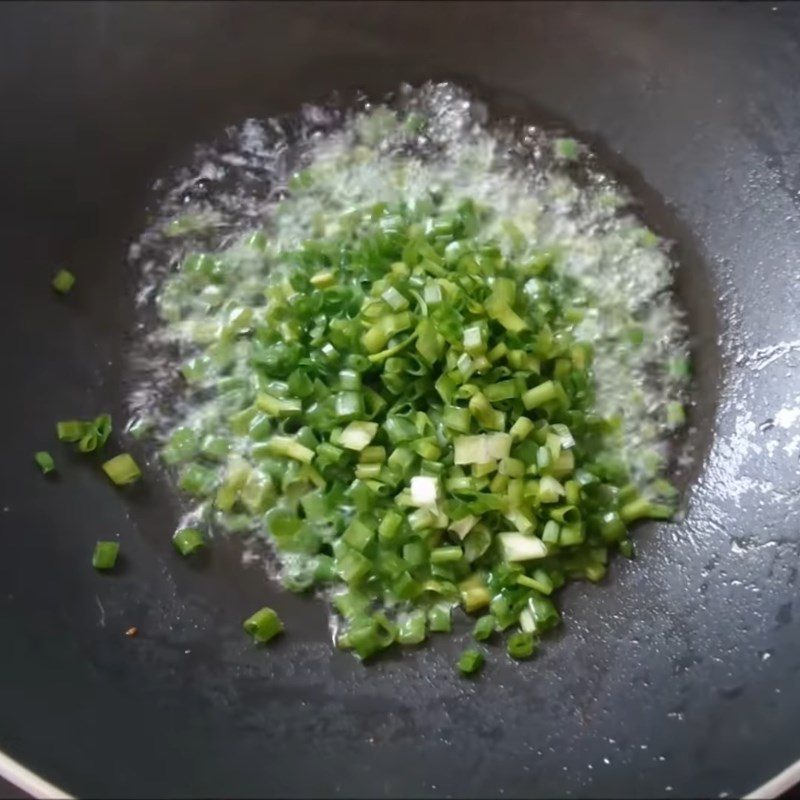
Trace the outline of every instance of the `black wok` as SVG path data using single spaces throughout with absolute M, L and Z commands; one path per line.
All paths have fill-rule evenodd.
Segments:
M 800 757 L 800 623 L 798 600 L 800 401 L 800 7 L 787 4 L 495 4 L 363 4 L 3 4 L 0 8 L 1 327 L 3 376 L 0 505 L 0 749 L 67 792 L 83 796 L 719 796 L 752 791 Z M 366 667 L 331 647 L 323 604 L 279 591 L 257 567 L 243 567 L 235 542 L 222 544 L 199 566 L 179 560 L 169 543 L 178 503 L 154 470 L 134 492 L 115 492 L 92 462 L 58 449 L 62 474 L 52 482 L 36 473 L 32 451 L 52 447 L 54 420 L 108 409 L 123 420 L 126 347 L 135 333 L 126 247 L 143 227 L 153 181 L 231 123 L 295 109 L 301 102 L 360 87 L 378 97 L 398 83 L 455 78 L 485 98 L 494 113 L 559 124 L 595 145 L 606 164 L 634 188 L 653 227 L 673 239 L 683 265 L 677 287 L 692 329 L 697 375 L 693 420 L 698 455 L 687 481 L 687 515 L 679 524 L 641 526 L 637 561 L 615 564 L 607 587 L 573 586 L 562 599 L 567 623 L 536 661 L 517 666 L 497 657 L 478 682 L 462 682 L 453 673 L 460 637 Z M 268 651 L 254 649 L 241 633 L 239 620 L 263 603 L 278 608 L 292 634 Z M 125 557 L 118 575 L 96 575 L 89 564 L 93 542 L 119 532 Z M 49 277 L 63 263 L 80 276 L 75 292 L 61 302 L 50 293 Z

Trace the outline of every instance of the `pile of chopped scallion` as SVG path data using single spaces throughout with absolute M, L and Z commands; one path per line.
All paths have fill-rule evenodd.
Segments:
M 516 261 L 481 233 L 492 212 L 467 201 L 447 212 L 434 194 L 428 201 L 354 209 L 292 250 L 277 249 L 260 232 L 249 241 L 250 259 L 260 259 L 260 269 L 242 278 L 239 254 L 190 254 L 160 293 L 160 314 L 194 350 L 181 371 L 200 404 L 169 437 L 161 452 L 177 470 L 179 488 L 202 501 L 206 519 L 268 538 L 280 558 L 283 584 L 295 591 L 324 587 L 340 618 L 338 644 L 365 660 L 394 644 L 417 645 L 432 632 L 449 631 L 455 606 L 476 617 L 474 636 L 480 642 L 506 630 L 509 655 L 524 659 L 535 653 L 539 635 L 560 623 L 553 596 L 570 579 L 602 580 L 611 551 L 632 555 L 629 526 L 640 518 L 668 519 L 673 491 L 663 480 L 638 488 L 614 445 L 620 421 L 598 417 L 593 400 L 592 347 L 570 333 L 583 316 L 587 302 L 556 268 L 551 252 Z M 466 674 L 478 670 L 484 658 L 470 650 L 458 667 Z M 186 298 L 208 305 L 205 319 L 186 313 Z M 223 414 L 202 413 L 213 406 Z

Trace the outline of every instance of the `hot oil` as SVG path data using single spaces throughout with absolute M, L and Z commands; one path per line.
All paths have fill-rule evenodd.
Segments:
M 594 343 L 597 399 L 601 414 L 620 416 L 626 454 L 636 475 L 653 468 L 640 463 L 640 453 L 651 452 L 675 473 L 689 473 L 692 460 L 685 443 L 696 438 L 671 436 L 664 423 L 666 402 L 687 400 L 685 384 L 670 377 L 663 365 L 685 356 L 689 340 L 684 307 L 696 317 L 703 275 L 671 240 L 684 240 L 665 211 L 630 171 L 608 170 L 595 153 L 598 148 L 579 145 L 576 159 L 557 157 L 553 142 L 560 134 L 549 125 L 535 126 L 510 120 L 491 125 L 487 107 L 453 84 L 428 84 L 420 88 L 402 87 L 385 105 L 371 105 L 366 98 L 304 106 L 296 115 L 261 121 L 250 120 L 227 130 L 217 143 L 198 147 L 191 162 L 155 186 L 158 198 L 152 222 L 130 251 L 130 263 L 141 277 L 138 305 L 143 332 L 130 357 L 136 386 L 129 399 L 132 416 L 150 419 L 159 442 L 180 422 L 223 418 L 203 392 L 187 392 L 177 367 L 194 351 L 183 330 L 159 320 L 158 301 L 169 289 L 171 277 L 189 253 L 229 251 L 253 267 L 245 270 L 256 287 L 264 264 L 246 244 L 253 231 L 262 231 L 265 241 L 287 249 L 307 238 L 318 210 L 342 213 L 350 207 L 378 202 L 398 202 L 444 190 L 453 202 L 467 197 L 496 210 L 498 221 L 491 234 L 503 240 L 506 222 L 512 222 L 525 240 L 561 252 L 560 268 L 576 280 L 589 301 L 587 315 L 576 332 Z M 714 379 L 703 347 L 696 352 L 701 369 L 699 413 L 689 418 L 693 425 L 710 413 L 702 398 L 714 396 L 705 384 Z M 295 201 L 290 185 L 310 167 L 316 171 L 316 194 Z M 187 297 L 185 312 L 194 325 L 205 324 L 214 311 Z M 641 329 L 645 340 L 634 347 L 631 340 L 631 322 Z M 189 509 L 192 520 L 209 517 L 208 507 Z M 406 120 L 398 130 L 394 109 Z M 709 335 L 701 323 L 701 340 Z

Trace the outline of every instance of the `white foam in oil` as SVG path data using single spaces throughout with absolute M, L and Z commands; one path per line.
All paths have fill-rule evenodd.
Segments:
M 130 249 L 130 262 L 142 277 L 137 299 L 146 333 L 131 356 L 137 383 L 129 398 L 131 415 L 151 420 L 159 442 L 178 424 L 221 421 L 228 413 L 200 393 L 186 391 L 177 369 L 192 353 L 198 331 L 214 331 L 221 313 L 211 298 L 199 295 L 176 298 L 181 307 L 180 320 L 163 321 L 156 311 L 172 291 L 171 275 L 188 252 L 227 250 L 226 261 L 236 264 L 237 282 L 228 284 L 229 298 L 250 306 L 257 304 L 264 280 L 264 258 L 246 243 L 254 230 L 264 231 L 268 253 L 292 248 L 319 230 L 331 232 L 346 210 L 379 202 L 409 202 L 439 191 L 446 209 L 468 198 L 495 211 L 492 222 L 482 234 L 519 258 L 546 249 L 558 254 L 554 266 L 575 280 L 588 310 L 575 335 L 595 345 L 594 375 L 598 412 L 621 419 L 620 447 L 637 479 L 653 474 L 653 462 L 665 456 L 670 433 L 666 423 L 668 402 L 682 400 L 682 381 L 665 366 L 687 358 L 685 327 L 670 290 L 674 265 L 667 246 L 627 210 L 630 198 L 624 189 L 594 167 L 590 156 L 578 145 L 577 162 L 559 156 L 559 144 L 554 135 L 539 128 L 486 124 L 486 108 L 452 84 L 428 84 L 419 88 L 403 87 L 389 105 L 358 104 L 354 109 L 306 105 L 296 117 L 248 122 L 229 129 L 221 142 L 197 149 L 193 162 L 156 187 L 162 196 L 152 224 Z M 248 373 L 247 351 L 236 352 L 232 375 Z M 293 195 L 289 181 L 300 170 L 304 190 Z

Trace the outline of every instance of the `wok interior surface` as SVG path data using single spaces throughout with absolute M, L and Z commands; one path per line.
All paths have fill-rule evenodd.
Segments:
M 790 5 L 410 3 L 5 4 L 0 11 L 3 290 L 0 294 L 4 366 L 0 584 L 0 748 L 54 783 L 79 796 L 189 795 L 350 796 L 711 796 L 746 793 L 800 756 L 794 735 L 800 704 L 800 640 L 795 610 L 800 511 L 797 488 L 800 447 L 800 280 L 800 150 L 796 77 L 800 72 L 800 9 Z M 529 664 L 509 664 L 499 649 L 478 681 L 459 680 L 452 666 L 468 632 L 365 667 L 332 647 L 323 604 L 277 590 L 257 566 L 243 567 L 236 542 L 219 542 L 199 564 L 178 560 L 169 543 L 179 504 L 154 464 L 135 491 L 115 492 L 91 461 L 53 446 L 53 421 L 110 409 L 121 428 L 126 390 L 125 352 L 136 331 L 125 248 L 143 227 L 153 181 L 226 126 L 360 87 L 377 98 L 400 84 L 450 78 L 476 91 L 496 114 L 558 124 L 590 143 L 642 201 L 644 215 L 658 232 L 674 239 L 682 267 L 676 285 L 691 326 L 696 366 L 696 462 L 687 475 L 687 513 L 681 523 L 640 527 L 637 560 L 614 564 L 607 587 L 573 586 L 563 597 L 566 625 Z M 277 607 L 291 633 L 267 651 L 254 649 L 241 633 L 239 620 L 265 603 Z M 114 576 L 95 575 L 89 562 L 93 542 L 119 532 L 125 561 Z M 49 292 L 50 274 L 63 263 L 79 275 L 75 292 L 60 301 Z M 31 453 L 51 447 L 63 468 L 54 482 L 37 475 Z

